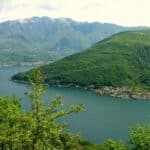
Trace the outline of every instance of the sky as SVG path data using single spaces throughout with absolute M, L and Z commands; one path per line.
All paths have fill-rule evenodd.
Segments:
M 28 18 L 35 16 L 47 16 L 53 18 L 57 18 L 61 17 L 66 18 L 71 18 L 78 21 L 86 21 L 91 22 L 95 21 L 102 22 L 111 23 L 128 26 L 150 26 L 150 0 L 0 0 L 0 22 L 2 22 L 8 20 L 12 20 Z

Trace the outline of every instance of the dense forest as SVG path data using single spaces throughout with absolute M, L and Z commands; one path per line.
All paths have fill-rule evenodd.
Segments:
M 43 75 L 45 82 L 52 85 L 77 85 L 90 88 L 99 88 L 105 86 L 121 87 L 125 86 L 134 89 L 134 87 L 143 90 L 149 91 L 150 85 L 150 41 L 150 30 L 145 30 L 141 31 L 136 31 L 124 32 L 114 35 L 111 37 L 97 43 L 90 48 L 83 52 L 72 55 L 60 60 L 50 64 L 39 67 Z M 12 77 L 13 80 L 28 80 L 28 76 L 32 77 L 32 71 L 24 73 L 20 73 Z

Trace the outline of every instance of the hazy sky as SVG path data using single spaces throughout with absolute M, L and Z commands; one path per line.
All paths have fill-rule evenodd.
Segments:
M 106 22 L 124 25 L 131 26 L 143 25 L 150 26 L 150 0 L 0 0 L 0 21 L 19 19 L 26 18 L 34 16 L 48 16 L 53 18 L 60 17 L 67 17 L 72 18 L 79 21 L 87 21 L 91 22 L 93 21 Z

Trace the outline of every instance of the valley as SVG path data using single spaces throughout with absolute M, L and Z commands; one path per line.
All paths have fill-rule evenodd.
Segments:
M 73 20 L 69 18 L 60 18 L 54 19 L 47 17 L 31 17 L 33 18 L 19 20 L 9 21 L 4 22 L 0 23 L 0 65 L 18 65 L 28 63 L 33 63 L 41 61 L 44 63 L 53 62 L 64 57 L 84 50 L 89 47 L 93 44 L 116 33 L 123 31 L 131 30 L 135 30 L 148 29 L 148 27 L 126 27 L 113 24 L 95 22 L 91 23 L 85 22 L 80 22 Z
M 109 23 L 91 22 L 81 22 L 73 20 L 69 18 L 60 18 L 54 19 L 47 17 L 34 17 L 27 19 L 20 19 L 11 21 L 7 21 L 0 23 L 0 149 L 9 150 L 45 150 L 49 149 L 64 150 L 150 150 L 150 127 L 149 123 L 150 115 L 150 40 L 150 32 L 149 27 L 142 26 L 132 27 L 127 27 Z

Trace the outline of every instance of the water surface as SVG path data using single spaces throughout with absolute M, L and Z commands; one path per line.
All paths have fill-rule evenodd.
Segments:
M 118 139 L 120 138 L 124 139 L 128 139 L 128 128 L 135 124 L 142 123 L 142 124 L 146 123 L 150 123 L 150 102 L 141 100 L 142 101 L 128 100 L 124 100 L 116 98 L 100 96 L 89 91 L 84 90 L 80 89 L 70 88 L 60 88 L 52 87 L 48 89 L 48 90 L 44 98 L 48 102 L 53 98 L 57 96 L 62 96 L 65 105 L 84 103 L 86 106 L 85 111 L 78 114 L 72 116 L 68 119 L 70 124 L 70 129 L 74 132 L 81 132 L 83 136 L 87 139 L 97 143 L 103 142 L 106 138 L 110 138 L 110 137 Z M 18 72 L 23 71 L 30 69 L 29 67 L 10 67 L 6 68 L 0 68 L 0 96 L 11 96 L 15 95 L 21 98 L 25 109 L 29 107 L 29 102 L 27 98 L 24 94 L 29 86 L 25 84 L 16 83 L 9 80 L 12 75 Z

